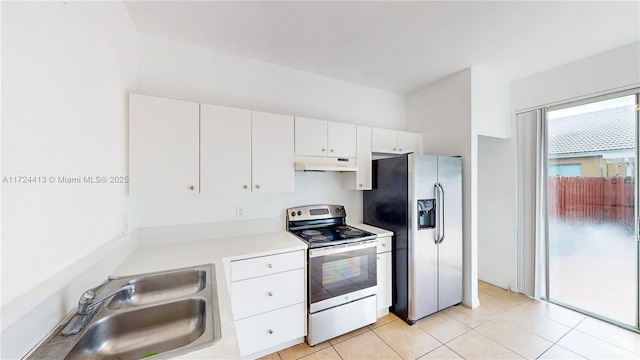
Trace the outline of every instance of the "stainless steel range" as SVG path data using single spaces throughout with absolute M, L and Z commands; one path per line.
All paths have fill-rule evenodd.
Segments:
M 308 329 L 307 342 L 311 346 L 375 322 L 377 314 L 376 298 L 377 286 L 377 265 L 376 252 L 377 240 L 375 234 L 347 225 L 344 206 L 336 205 L 314 205 L 287 209 L 287 230 L 309 245 L 308 258 Z

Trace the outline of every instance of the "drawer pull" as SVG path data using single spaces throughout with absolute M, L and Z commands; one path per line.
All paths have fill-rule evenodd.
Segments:
M 273 268 L 273 266 L 271 263 L 266 266 L 269 268 Z
M 272 292 L 268 292 L 268 296 L 271 296 L 269 297 L 273 296 L 273 293 Z
M 268 334 L 273 334 L 273 330 L 269 329 L 268 332 Z
M 382 247 L 386 247 L 387 245 L 388 244 L 384 243 L 383 242 Z

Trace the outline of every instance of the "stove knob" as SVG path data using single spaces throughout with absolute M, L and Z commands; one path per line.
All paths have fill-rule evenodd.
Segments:
M 297 213 L 298 216 L 302 215 L 302 213 L 303 212 L 299 211 Z
M 292 218 L 293 217 L 297 214 L 293 211 L 291 213 Z

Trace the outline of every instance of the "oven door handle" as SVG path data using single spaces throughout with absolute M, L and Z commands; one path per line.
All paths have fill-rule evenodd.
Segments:
M 351 243 L 340 245 L 331 246 L 315 249 L 309 249 L 309 256 L 310 258 L 340 253 L 348 251 L 359 250 L 368 248 L 373 247 L 377 247 L 377 239 L 368 241 L 365 242 Z

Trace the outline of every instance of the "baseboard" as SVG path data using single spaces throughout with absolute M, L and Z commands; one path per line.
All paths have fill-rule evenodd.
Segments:
M 305 342 L 305 337 L 301 337 L 296 339 L 280 344 L 258 352 L 242 357 L 242 359 L 257 359 L 276 352 L 296 345 L 301 344 Z

